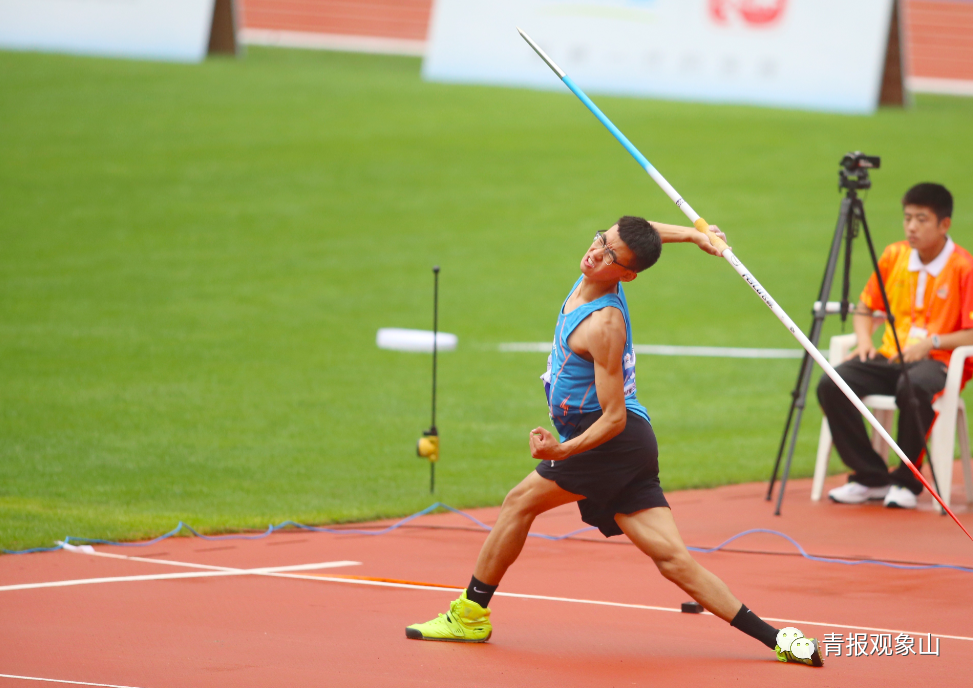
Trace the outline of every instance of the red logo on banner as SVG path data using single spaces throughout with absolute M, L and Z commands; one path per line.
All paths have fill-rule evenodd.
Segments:
M 729 24 L 731 15 L 736 14 L 747 24 L 753 26 L 769 26 L 779 21 L 782 17 L 787 5 L 787 0 L 709 0 L 709 10 L 711 18 L 719 24 Z

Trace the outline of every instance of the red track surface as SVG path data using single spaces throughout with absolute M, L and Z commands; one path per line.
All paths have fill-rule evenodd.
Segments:
M 906 36 L 909 61 L 908 74 L 915 76 L 969 80 L 973 80 L 973 2 L 966 1 L 920 0 L 910 0 L 905 4 Z
M 787 541 L 767 535 L 748 536 L 729 547 L 765 552 L 698 554 L 696 558 L 722 578 L 747 605 L 766 618 L 825 624 L 794 623 L 808 634 L 891 631 L 964 637 L 940 639 L 940 656 L 845 657 L 829 657 L 824 669 L 778 664 L 768 650 L 713 616 L 504 596 L 493 601 L 494 638 L 484 646 L 406 641 L 403 627 L 443 612 L 457 591 L 388 587 L 322 580 L 326 576 L 351 575 L 464 586 L 483 538 L 460 515 L 443 514 L 420 518 L 409 527 L 381 536 L 286 533 L 255 541 L 209 541 L 179 537 L 145 548 L 98 547 L 98 551 L 158 560 L 146 562 L 64 552 L 0 557 L 0 674 L 149 688 L 224 686 L 489 686 L 798 686 L 973 685 L 973 574 L 954 571 L 900 571 L 871 565 L 849 566 L 812 562 L 796 556 Z M 673 493 L 669 498 L 687 544 L 710 547 L 745 529 L 761 527 L 785 531 L 813 554 L 973 565 L 973 546 L 950 520 L 926 510 L 910 512 L 809 503 L 809 481 L 792 481 L 782 517 L 774 517 L 760 484 Z M 588 541 L 549 542 L 532 538 L 503 583 L 500 592 L 677 608 L 688 597 L 660 576 L 650 562 L 632 546 L 594 536 Z M 193 572 L 161 560 L 247 569 L 347 560 L 362 562 L 359 566 L 299 572 L 297 579 L 253 575 L 121 582 L 11 590 L 2 586 L 89 578 Z M 561 534 L 582 526 L 573 505 L 544 515 L 534 524 L 537 532 Z M 965 525 L 973 528 L 973 517 L 957 487 L 953 500 Z M 22 679 L 0 678 L 0 687 L 39 685 Z M 484 508 L 473 513 L 490 523 L 497 510 Z

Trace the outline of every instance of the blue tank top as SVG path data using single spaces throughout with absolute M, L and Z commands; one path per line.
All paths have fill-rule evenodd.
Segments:
M 607 307 L 617 308 L 623 314 L 626 330 L 626 339 L 623 356 L 624 391 L 626 408 L 649 420 L 646 409 L 636 399 L 635 367 L 636 359 L 633 347 L 629 313 L 622 286 L 619 282 L 617 294 L 608 294 L 588 303 L 581 305 L 565 315 L 564 310 L 567 301 L 581 282 L 582 277 L 576 281 L 559 312 L 552 351 L 548 359 L 547 371 L 544 376 L 551 419 L 563 442 L 569 439 L 577 429 L 582 415 L 601 409 L 595 389 L 594 365 L 571 350 L 568 345 L 568 339 L 577 326 L 592 313 Z

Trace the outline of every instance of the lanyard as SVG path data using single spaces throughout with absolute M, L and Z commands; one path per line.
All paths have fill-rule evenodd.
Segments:
M 916 327 L 916 314 L 915 305 L 919 276 L 921 272 L 926 272 L 926 282 L 924 296 L 924 302 L 928 302 L 928 306 L 923 305 L 923 309 L 922 313 L 923 319 L 922 327 L 927 329 L 934 300 L 933 298 L 936 278 L 926 271 L 921 270 L 916 272 L 916 281 L 914 286 L 912 280 L 912 272 L 909 270 L 909 281 L 911 290 L 910 299 L 910 327 Z

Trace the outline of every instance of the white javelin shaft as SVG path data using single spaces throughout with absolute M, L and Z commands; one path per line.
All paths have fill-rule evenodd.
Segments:
M 735 270 L 749 285 L 868 421 L 965 533 L 973 541 L 972 536 L 889 434 L 826 359 L 735 255 L 722 239 L 712 232 L 708 223 L 693 210 L 661 174 L 573 81 L 528 35 L 518 28 L 518 32 L 563 82 L 603 124 L 683 212 L 699 231 L 707 233 L 712 243 Z

